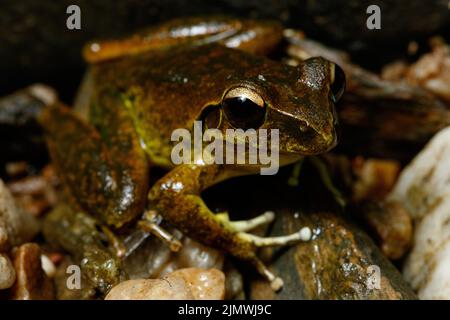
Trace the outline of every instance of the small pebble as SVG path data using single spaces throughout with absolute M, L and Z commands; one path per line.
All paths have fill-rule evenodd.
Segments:
M 33 238 L 39 232 L 39 225 L 36 219 L 31 215 L 25 212 L 17 207 L 13 198 L 7 187 L 5 185 L 1 179 L 0 182 L 0 251 L 5 251 L 11 248 L 11 247 L 19 245 Z
M 225 293 L 225 276 L 222 271 L 216 269 L 186 268 L 177 270 L 168 275 L 165 279 L 170 279 L 180 277 L 186 281 L 193 295 L 195 300 L 223 300 Z
M 138 279 L 125 281 L 112 288 L 104 300 L 193 300 L 194 298 L 185 281 L 181 278 L 177 278 L 169 280 L 155 279 Z
M 49 278 L 53 278 L 55 274 L 56 270 L 55 266 L 49 257 L 45 255 L 41 255 L 41 262 L 42 268 L 46 274 Z
M 216 300 L 224 298 L 225 290 L 225 276 L 220 270 L 214 269 L 187 268 L 185 269 L 180 269 L 169 274 L 162 279 L 138 279 L 125 281 L 112 288 L 105 299 L 108 300 L 200 300 L 204 299 L 209 300 Z
M 15 250 L 13 262 L 17 277 L 15 282 L 11 289 L 11 299 L 20 300 L 49 300 L 55 298 L 54 289 L 52 281 L 47 276 L 41 266 L 41 250 L 38 244 L 31 243 L 25 243 Z
M 0 253 L 0 290 L 10 288 L 14 283 L 16 278 L 16 274 L 13 266 L 8 256 L 5 255 Z

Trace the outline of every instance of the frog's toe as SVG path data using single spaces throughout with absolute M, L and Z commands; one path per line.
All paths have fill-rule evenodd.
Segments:
M 235 230 L 239 232 L 245 232 L 256 228 L 257 227 L 271 223 L 275 218 L 275 213 L 272 211 L 266 211 L 266 212 L 254 218 L 247 220 L 233 221 L 229 221 L 229 223 L 232 227 Z
M 144 219 L 138 222 L 138 226 L 143 230 L 151 233 L 160 239 L 168 245 L 172 251 L 176 252 L 180 250 L 182 246 L 181 242 L 173 235 L 159 225 L 162 219 L 160 215 L 159 215 L 153 210 L 147 210 L 144 215 Z
M 281 278 L 274 275 L 264 263 L 260 260 L 256 258 L 253 262 L 258 272 L 269 282 L 272 289 L 272 290 L 277 291 L 281 290 L 284 284 L 284 282 Z
M 289 235 L 274 237 L 262 237 L 247 233 L 243 232 L 240 233 L 240 236 L 249 241 L 253 243 L 256 247 L 271 246 L 283 246 L 297 243 L 303 241 L 310 241 L 312 234 L 310 227 L 304 227 L 297 232 Z

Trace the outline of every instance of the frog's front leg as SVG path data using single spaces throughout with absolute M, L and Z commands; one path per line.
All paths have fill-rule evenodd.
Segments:
M 265 238 L 256 236 L 245 232 L 251 226 L 272 220 L 273 216 L 260 218 L 246 223 L 242 221 L 229 221 L 225 215 L 215 215 L 206 205 L 201 197 L 201 192 L 210 186 L 226 178 L 226 167 L 218 165 L 185 165 L 178 166 L 157 182 L 149 192 L 149 206 L 174 226 L 189 236 L 198 240 L 205 244 L 221 249 L 240 259 L 248 261 L 256 267 L 260 274 L 270 281 L 273 289 L 278 290 L 282 285 L 282 280 L 271 273 L 268 269 L 256 255 L 257 248 L 262 246 L 285 245 L 304 240 L 309 240 L 304 230 L 287 236 Z

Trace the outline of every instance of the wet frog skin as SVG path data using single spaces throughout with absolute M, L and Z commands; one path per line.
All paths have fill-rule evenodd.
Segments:
M 86 59 L 92 63 L 91 70 L 94 83 L 94 91 L 89 108 L 89 121 L 85 121 L 68 108 L 59 104 L 44 110 L 40 120 L 45 129 L 51 158 L 76 207 L 94 216 L 100 224 L 119 229 L 143 217 L 137 224 L 144 229 L 150 231 L 174 245 L 176 241 L 154 223 L 155 217 L 159 216 L 189 236 L 252 263 L 262 275 L 272 282 L 274 289 L 279 289 L 283 282 L 271 273 L 256 256 L 256 249 L 261 246 L 289 244 L 303 239 L 301 233 L 273 238 L 258 237 L 246 232 L 258 225 L 272 221 L 274 217 L 265 215 L 248 221 L 230 221 L 226 213 L 214 215 L 201 199 L 201 191 L 230 177 L 258 173 L 259 166 L 185 164 L 174 166 L 170 157 L 173 144 L 170 137 L 174 129 L 184 128 L 192 132 L 194 121 L 201 120 L 206 127 L 224 131 L 230 128 L 279 129 L 280 164 L 292 163 L 304 156 L 326 152 L 336 145 L 336 116 L 334 105 L 344 90 L 344 75 L 338 66 L 322 58 L 313 58 L 293 67 L 268 59 L 263 55 L 270 52 L 282 38 L 282 27 L 272 22 L 244 21 L 220 17 L 206 19 L 175 20 L 128 38 L 89 44 L 84 51 Z M 153 186 L 149 186 L 150 165 L 161 166 L 171 170 Z

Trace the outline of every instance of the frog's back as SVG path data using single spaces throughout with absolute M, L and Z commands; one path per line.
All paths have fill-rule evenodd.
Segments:
M 156 51 L 98 64 L 93 67 L 93 73 L 96 85 L 96 107 L 109 105 L 100 101 L 113 93 L 117 99 L 117 107 L 126 108 L 133 119 L 139 136 L 149 155 L 151 161 L 164 166 L 170 166 L 171 143 L 170 138 L 173 130 L 181 128 L 191 129 L 194 121 L 199 117 L 204 107 L 213 104 L 219 104 L 225 90 L 231 86 L 242 83 L 243 79 L 257 79 L 261 72 L 273 70 L 273 62 L 265 58 L 249 54 L 238 50 L 227 48 L 217 44 L 196 47 L 183 47 L 166 51 Z M 112 110 L 102 110 L 107 113 Z

